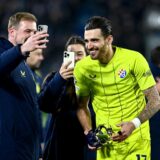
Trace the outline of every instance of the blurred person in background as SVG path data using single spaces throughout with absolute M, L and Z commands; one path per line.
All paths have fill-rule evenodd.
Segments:
M 150 124 L 151 140 L 151 159 L 155 160 L 159 160 L 160 158 L 160 137 L 159 139 L 160 132 L 160 128 L 157 126 L 160 126 L 160 114 L 158 111 L 155 116 L 150 119 Z M 156 82 L 156 86 L 158 90 L 158 91 L 160 95 L 160 46 L 158 46 L 154 48 L 151 52 L 150 65 L 151 70 Z
M 84 38 L 89 55 L 77 63 L 74 70 L 76 92 L 79 106 L 77 112 L 78 117 L 86 135 L 88 146 L 91 150 L 97 150 L 97 160 L 128 160 L 143 159 L 150 160 L 150 143 L 149 120 L 160 108 L 160 98 L 155 83 L 155 81 L 152 75 L 148 64 L 145 58 L 139 53 L 135 51 L 115 46 L 112 45 L 113 39 L 111 21 L 104 17 L 94 16 L 89 19 L 85 25 Z M 96 115 L 96 126 L 104 125 L 107 129 L 101 133 L 107 137 L 105 143 L 103 138 L 97 136 L 92 128 L 91 123 L 90 113 L 87 106 L 89 99 L 91 102 Z M 145 98 L 147 98 L 147 104 L 145 99 Z
M 158 90 L 159 94 L 160 92 L 160 46 L 158 46 L 154 48 L 151 52 L 150 64 L 149 62 L 151 70 L 154 77 L 156 81 L 156 86 Z
M 39 114 L 37 97 L 35 85 L 31 71 L 25 61 L 31 51 L 39 48 L 40 49 L 46 48 L 46 46 L 41 46 L 40 44 L 49 42 L 47 39 L 40 39 L 43 38 L 48 37 L 48 34 L 43 32 L 37 32 L 37 18 L 33 14 L 26 12 L 17 12 L 9 18 L 8 27 L 8 40 L 0 37 L 0 83 L 0 146 L 0 160 L 39 160 L 39 138 L 40 134 L 39 121 Z
M 43 62 L 44 58 L 43 51 L 42 49 L 37 49 L 31 52 L 30 53 L 29 57 L 27 58 L 26 62 L 30 67 L 32 71 L 36 84 L 36 92 L 39 94 L 40 93 L 41 85 L 43 81 L 43 79 L 40 71 L 39 70 L 40 67 L 42 62 Z
M 44 160 L 67 160 L 65 159 L 74 160 L 83 160 L 86 154 L 84 150 L 85 148 L 85 139 L 82 128 L 77 118 L 76 114 L 76 110 L 78 105 L 77 103 L 74 84 L 73 77 L 73 68 L 68 68 L 70 62 L 66 64 L 63 63 L 59 71 L 55 73 L 55 71 L 48 75 L 43 86 L 42 91 L 45 95 L 40 102 L 40 108 L 41 110 L 52 114 L 51 120 L 46 138 L 46 141 L 44 155 Z M 75 53 L 75 63 L 85 57 L 87 53 L 85 47 L 85 42 L 81 37 L 77 36 L 71 36 L 68 40 L 66 44 L 65 51 L 70 51 Z M 95 155 L 86 155 L 90 157 Z M 89 160 L 93 160 L 92 158 Z
M 44 59 L 43 50 L 41 49 L 37 49 L 33 51 L 32 51 L 27 59 L 26 62 L 29 66 L 31 69 L 32 73 L 36 86 L 36 93 L 39 94 L 41 89 L 41 87 L 43 80 L 42 75 L 39 69 L 40 69 L 41 63 L 42 63 Z M 43 122 L 44 116 L 46 119 L 46 114 L 40 111 L 40 115 L 39 119 L 40 117 L 41 129 L 41 135 L 40 139 L 41 145 L 41 150 L 42 150 L 40 154 L 40 158 L 42 156 L 42 152 L 44 147 L 44 136 L 46 128 L 44 124 L 43 126 Z

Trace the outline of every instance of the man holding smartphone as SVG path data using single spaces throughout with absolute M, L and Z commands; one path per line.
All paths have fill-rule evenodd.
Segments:
M 46 43 L 49 41 L 46 39 L 41 39 L 49 36 L 46 32 L 37 32 L 37 21 L 36 17 L 32 14 L 27 12 L 18 12 L 13 15 L 9 18 L 8 29 L 8 40 L 0 37 L 0 102 L 0 160 L 39 160 L 39 138 L 40 134 L 39 121 L 39 113 L 37 99 L 36 89 L 33 77 L 30 69 L 25 62 L 30 52 L 36 49 L 42 49 L 47 47 L 45 46 L 41 46 L 40 43 Z
M 154 114 L 160 110 L 160 97 L 155 85 L 155 82 L 148 64 L 146 60 L 139 52 L 119 47 L 112 44 L 113 42 L 112 28 L 111 21 L 104 17 L 94 16 L 87 20 L 84 31 L 84 36 L 87 50 L 89 51 L 89 56 L 77 63 L 74 72 L 76 84 L 76 92 L 79 106 L 77 114 L 82 125 L 87 139 L 88 145 L 91 150 L 97 149 L 97 160 L 128 160 L 143 159 L 150 160 L 150 145 L 149 120 Z M 96 116 L 96 123 L 97 127 L 104 124 L 106 128 L 112 128 L 112 132 L 109 143 L 103 145 L 100 139 L 95 136 L 90 123 L 90 114 L 88 110 L 88 101 L 91 100 Z

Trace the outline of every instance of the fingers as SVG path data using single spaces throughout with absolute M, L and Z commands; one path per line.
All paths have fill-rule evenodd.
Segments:
M 115 133 L 112 135 L 112 138 L 111 138 L 113 141 L 117 141 L 120 142 L 124 140 L 128 137 L 125 134 L 122 130 L 118 131 L 117 133 Z M 117 127 L 122 127 L 125 123 L 122 122 L 116 125 Z M 123 129 L 121 128 L 121 129 Z
M 73 77 L 73 68 L 68 68 L 68 67 L 71 62 L 67 62 L 66 64 L 62 64 L 62 65 L 59 72 L 62 77 L 62 78 L 66 80 L 72 77 Z
M 122 132 L 120 131 L 117 132 L 119 133 L 117 134 L 122 135 Z
M 38 32 L 34 35 L 33 36 L 33 42 L 35 42 L 36 48 L 46 48 L 46 45 L 41 45 L 44 44 L 45 44 L 49 42 L 49 40 L 47 39 L 49 36 L 46 32 L 42 31 L 44 32 Z
M 44 40 L 48 38 L 49 36 L 50 35 L 44 32 L 37 32 L 37 33 L 31 36 L 30 35 L 30 39 L 32 39 L 32 41 L 36 42 L 40 40 Z
M 73 73 L 74 68 L 69 68 L 69 65 L 73 62 L 70 61 L 64 64 L 65 63 L 63 63 L 60 69 L 63 73 L 64 70 L 64 72 L 68 72 L 72 71 Z
M 156 79 L 157 82 L 160 82 L 160 77 L 157 76 Z
M 22 53 L 29 52 L 39 48 L 41 49 L 46 48 L 46 45 L 41 45 L 44 44 L 45 44 L 49 42 L 47 38 L 49 35 L 47 33 L 43 32 L 37 32 L 37 33 L 33 35 L 26 39 L 26 40 L 23 45 L 21 49 Z
M 46 44 L 46 43 L 50 42 L 46 39 L 42 40 L 36 40 L 38 41 L 34 44 L 36 44 L 35 47 L 36 48 L 42 49 L 47 47 Z
M 116 126 L 121 127 L 120 131 L 116 134 L 112 136 L 112 140 L 114 141 L 118 141 L 119 142 L 123 141 L 132 133 L 135 128 L 132 122 L 123 122 L 119 124 Z
M 67 70 L 63 72 L 62 71 L 61 76 L 65 79 L 67 79 L 73 77 L 73 71 L 67 71 Z
M 67 62 L 62 64 L 62 68 L 63 68 L 67 69 L 72 62 L 73 61 L 69 61 Z M 73 71 L 73 68 L 69 68 L 72 69 Z
M 37 33 L 33 35 L 33 36 L 41 38 L 45 38 L 49 37 L 49 34 L 44 31 L 40 31 L 42 32 L 35 32 Z
M 118 133 L 113 135 L 111 139 L 114 141 L 120 142 L 125 140 L 128 136 L 123 132 L 119 131 Z
M 93 150 L 93 151 L 97 149 L 96 147 L 93 147 L 88 144 L 88 148 L 91 150 Z

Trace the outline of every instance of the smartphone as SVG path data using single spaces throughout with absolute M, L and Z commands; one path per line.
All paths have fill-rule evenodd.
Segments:
M 48 26 L 46 25 L 38 25 L 38 31 L 45 31 L 47 34 L 48 30 Z M 42 45 L 46 45 L 46 43 L 42 43 L 44 44 L 39 44 Z M 46 38 L 45 37 L 45 39 L 46 39 Z
M 75 52 L 64 51 L 63 58 L 63 63 L 65 64 L 70 61 L 73 62 L 67 67 L 71 68 L 74 68 L 75 64 Z
M 45 31 L 47 34 L 48 30 L 48 26 L 46 25 L 38 25 L 38 31 Z

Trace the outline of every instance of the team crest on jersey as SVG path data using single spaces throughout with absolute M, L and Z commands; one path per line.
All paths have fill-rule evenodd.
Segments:
M 126 77 L 126 72 L 127 74 L 126 70 L 122 69 L 118 72 L 119 77 L 122 78 Z
M 21 77 L 26 77 L 26 75 L 25 71 L 20 70 Z

